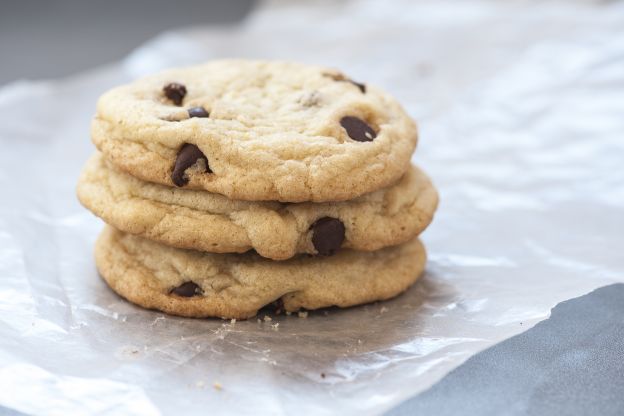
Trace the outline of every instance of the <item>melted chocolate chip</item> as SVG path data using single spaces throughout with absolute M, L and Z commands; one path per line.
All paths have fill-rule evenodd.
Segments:
M 186 185 L 189 181 L 187 177 L 185 177 L 185 171 L 199 160 L 203 159 L 206 165 L 206 172 L 212 173 L 209 167 L 207 158 L 195 144 L 185 143 L 178 153 L 171 177 L 174 184 L 180 187 Z
M 209 113 L 202 107 L 193 107 L 188 109 L 188 113 L 190 118 L 195 118 L 193 117 L 201 118 L 205 118 L 209 117 Z
M 344 74 L 340 73 L 323 73 L 323 76 L 329 77 L 335 81 L 344 81 L 348 79 Z
M 172 289 L 170 292 L 172 294 L 183 297 L 192 297 L 198 295 L 202 295 L 203 291 L 197 284 L 191 281 L 188 281 L 177 287 Z
M 324 75 L 329 77 L 336 81 L 339 81 L 348 82 L 352 84 L 358 88 L 362 93 L 366 93 L 366 85 L 362 83 L 357 82 L 347 77 L 343 74 L 339 73 L 326 73 L 328 74 L 324 74 Z
M 178 83 L 169 83 L 163 87 L 164 95 L 171 100 L 175 105 L 180 106 L 183 100 L 187 93 L 186 87 L 182 84 Z
M 342 222 L 336 218 L 324 217 L 319 219 L 311 225 L 312 235 L 312 242 L 319 255 L 329 256 L 334 254 L 340 247 L 344 241 L 345 233 L 345 228 Z
M 362 93 L 366 93 L 366 85 L 362 83 L 357 82 L 353 80 L 349 79 L 347 81 L 354 85 L 358 88 L 359 88 Z
M 376 138 L 376 134 L 374 130 L 366 123 L 360 119 L 356 117 L 350 116 L 344 116 L 340 121 L 341 126 L 344 128 L 351 139 L 361 142 L 371 141 Z
M 282 298 L 280 298 L 273 302 L 274 309 L 274 313 L 277 315 L 280 315 L 284 310 L 284 304 Z

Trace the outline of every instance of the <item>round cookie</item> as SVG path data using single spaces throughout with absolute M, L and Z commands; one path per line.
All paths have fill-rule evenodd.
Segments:
M 412 166 L 400 180 L 390 187 L 345 202 L 287 204 L 276 202 L 255 202 L 230 200 L 220 194 L 176 188 L 142 181 L 128 174 L 116 170 L 97 153 L 87 163 L 81 175 L 77 190 L 78 196 L 83 205 L 111 225 L 125 232 L 142 236 L 172 246 L 218 253 L 243 252 L 254 249 L 262 256 L 277 260 L 287 259 L 298 253 L 329 255 L 342 248 L 370 251 L 408 241 L 425 229 L 431 221 L 438 202 L 438 196 L 430 180 L 421 170 Z
M 197 66 L 166 71 L 108 91 L 98 100 L 97 113 L 92 123 L 92 140 L 103 154 L 118 167 L 141 179 L 166 185 L 208 190 L 238 200 L 270 200 L 286 202 L 316 202 L 348 200 L 393 184 L 407 169 L 417 141 L 416 126 L 396 100 L 377 88 L 355 82 L 333 69 L 276 61 L 220 60 Z
M 214 317 L 243 319 L 253 317 L 261 307 L 276 301 L 282 302 L 284 310 L 314 309 L 331 306 L 345 307 L 394 297 L 408 288 L 422 273 L 426 259 L 425 249 L 418 239 L 396 246 L 373 252 L 342 251 L 333 257 L 321 258 L 301 256 L 282 262 L 267 260 L 254 253 L 236 254 L 216 254 L 173 248 L 149 240 L 123 233 L 107 226 L 96 243 L 95 254 L 97 267 L 102 277 L 115 292 L 132 302 L 146 308 L 160 310 L 170 314 L 191 317 Z

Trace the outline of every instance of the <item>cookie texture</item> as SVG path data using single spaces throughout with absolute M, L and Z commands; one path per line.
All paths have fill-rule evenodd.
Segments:
M 97 241 L 95 251 L 96 264 L 102 277 L 115 292 L 134 303 L 147 308 L 160 310 L 170 314 L 191 317 L 214 317 L 243 319 L 253 317 L 261 307 L 280 300 L 284 310 L 314 309 L 331 306 L 345 307 L 394 297 L 408 288 L 422 273 L 426 259 L 425 249 L 418 239 L 396 246 L 372 252 L 340 251 L 337 255 L 325 258 L 301 256 L 282 262 L 275 262 L 261 257 L 254 253 L 236 254 L 217 254 L 172 248 L 146 239 L 121 232 L 111 227 L 106 227 Z
M 417 141 L 416 126 L 396 100 L 375 87 L 353 81 L 336 70 L 287 62 L 235 60 L 220 60 L 197 66 L 166 71 L 111 90 L 100 98 L 92 125 L 92 139 L 100 151 L 119 168 L 143 180 L 190 189 L 203 189 L 238 200 L 272 200 L 284 202 L 319 202 L 348 200 L 388 186 L 397 181 L 409 167 L 409 161 Z
M 330 255 L 341 249 L 352 249 L 370 251 L 405 242 L 416 236 L 430 224 L 439 198 L 430 180 L 421 170 L 412 166 L 398 182 L 387 188 L 370 193 L 350 201 L 327 203 L 293 203 L 236 201 L 215 193 L 170 187 L 142 181 L 116 169 L 97 153 L 87 163 L 81 175 L 77 190 L 78 196 L 83 205 L 110 224 L 123 231 L 173 246 L 217 253 L 242 252 L 254 249 L 262 256 L 277 260 L 287 259 L 299 253 Z

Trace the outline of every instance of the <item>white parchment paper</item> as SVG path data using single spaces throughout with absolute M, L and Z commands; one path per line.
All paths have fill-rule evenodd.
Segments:
M 267 3 L 238 28 L 198 29 L 163 34 L 117 64 L 59 81 L 14 83 L 0 88 L 0 406 L 29 414 L 318 414 L 377 414 L 429 386 L 478 351 L 526 329 L 545 318 L 556 303 L 624 278 L 624 2 L 372 1 Z M 282 58 L 339 67 L 358 81 L 378 84 L 397 96 L 420 125 L 421 140 L 413 160 L 430 173 L 441 192 L 441 206 L 432 226 L 423 237 L 431 255 L 425 279 L 397 300 L 345 310 L 312 311 L 306 319 L 295 316 L 274 316 L 271 322 L 230 322 L 173 318 L 134 307 L 113 294 L 97 276 L 92 256 L 93 241 L 103 224 L 76 203 L 74 188 L 81 166 L 94 149 L 89 140 L 89 123 L 97 97 L 107 88 L 161 68 L 198 62 L 217 57 Z

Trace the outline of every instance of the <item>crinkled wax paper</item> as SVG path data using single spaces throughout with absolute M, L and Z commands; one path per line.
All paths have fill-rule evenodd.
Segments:
M 235 412 L 243 414 L 377 414 L 429 386 L 472 355 L 545 319 L 554 304 L 612 282 L 624 281 L 624 2 L 372 1 L 265 4 L 239 27 L 189 30 L 163 34 L 119 63 L 60 81 L 14 83 L 0 89 L 0 279 L 0 406 L 26 413 L 85 414 L 106 413 L 143 415 Z M 424 279 L 397 300 L 350 309 L 313 312 L 305 319 L 294 316 L 274 316 L 271 322 L 179 319 L 134 307 L 113 294 L 97 276 L 91 250 L 102 223 L 79 205 L 73 191 L 81 166 L 94 149 L 89 140 L 89 123 L 98 95 L 111 86 L 161 68 L 197 62 L 216 57 L 283 58 L 340 67 L 356 80 L 377 84 L 396 95 L 420 124 L 421 140 L 413 160 L 428 170 L 441 192 L 441 206 L 433 224 L 423 237 L 431 256 Z

